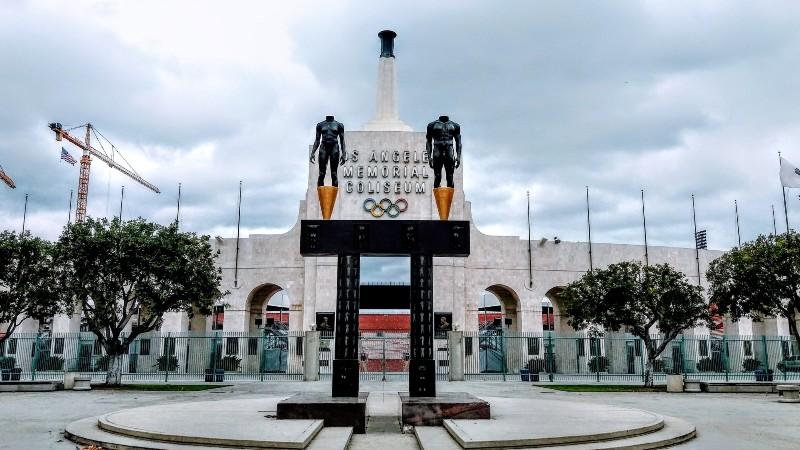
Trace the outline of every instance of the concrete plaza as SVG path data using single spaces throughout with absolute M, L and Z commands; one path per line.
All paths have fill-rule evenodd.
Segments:
M 800 404 L 778 404 L 776 395 L 748 394 L 594 393 L 573 393 L 557 391 L 520 382 L 438 382 L 439 391 L 466 391 L 478 396 L 520 398 L 537 398 L 605 404 L 642 409 L 687 420 L 697 427 L 697 439 L 677 447 L 686 449 L 791 449 L 800 447 Z M 64 391 L 40 393 L 0 393 L 0 448 L 75 449 L 75 445 L 63 438 L 62 433 L 66 425 L 75 420 L 127 408 L 163 403 L 271 396 L 282 396 L 301 391 L 329 392 L 330 382 L 273 382 L 269 383 L 242 383 L 209 391 L 195 392 L 158 392 L 97 390 L 89 392 Z M 350 449 L 412 449 L 417 447 L 413 434 L 401 434 L 397 419 L 400 407 L 397 392 L 407 389 L 405 382 L 362 382 L 362 390 L 371 392 L 368 404 L 369 423 L 367 435 L 354 435 Z M 255 424 L 241 424 L 248 428 Z

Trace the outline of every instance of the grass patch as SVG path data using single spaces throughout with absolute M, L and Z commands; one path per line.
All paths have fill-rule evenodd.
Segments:
M 608 385 L 598 384 L 596 385 L 537 385 L 537 387 L 541 387 L 551 389 L 568 392 L 666 392 L 666 386 L 645 387 L 640 385 Z
M 166 392 L 194 392 L 203 391 L 232 386 L 230 385 L 196 384 L 124 384 L 120 386 L 113 386 L 102 384 L 98 385 L 92 385 L 92 389 L 107 390 L 141 391 Z

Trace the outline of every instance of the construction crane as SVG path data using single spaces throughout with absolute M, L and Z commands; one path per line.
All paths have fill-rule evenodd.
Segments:
M 1 180 L 7 185 L 11 188 L 15 190 L 16 186 L 14 182 L 4 171 L 1 165 L 0 167 L 0 180 Z
M 94 156 L 106 163 L 111 167 L 119 171 L 156 193 L 160 193 L 159 189 L 136 173 L 132 168 L 128 168 L 115 161 L 113 157 L 109 157 L 104 151 L 100 151 L 91 146 L 90 139 L 91 135 L 95 132 L 91 123 L 74 128 L 86 128 L 85 138 L 83 141 L 70 134 L 68 130 L 64 130 L 60 123 L 50 123 L 49 127 L 56 135 L 56 140 L 61 141 L 65 139 L 82 150 L 83 154 L 80 160 L 80 169 L 75 220 L 81 222 L 85 219 L 88 199 L 89 177 L 91 162 L 91 156 Z

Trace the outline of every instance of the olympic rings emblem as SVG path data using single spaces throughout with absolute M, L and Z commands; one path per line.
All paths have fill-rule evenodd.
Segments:
M 383 198 L 382 200 L 378 201 L 372 198 L 367 198 L 363 203 L 363 209 L 374 217 L 379 218 L 385 214 L 391 218 L 395 218 L 408 209 L 408 203 L 404 198 L 400 198 L 393 202 L 388 198 Z

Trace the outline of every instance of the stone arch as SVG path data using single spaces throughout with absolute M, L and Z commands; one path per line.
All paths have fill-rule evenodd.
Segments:
M 501 315 L 503 319 L 503 329 L 510 331 L 520 331 L 520 317 L 519 313 L 520 307 L 520 302 L 519 297 L 515 290 L 508 286 L 501 284 L 493 284 L 484 290 L 490 293 L 499 301 L 501 309 Z
M 267 326 L 269 321 L 278 328 L 288 329 L 289 316 L 288 299 L 283 302 L 286 291 L 279 285 L 272 283 L 263 283 L 251 291 L 246 302 L 245 309 L 247 328 L 251 333 L 257 332 Z
M 543 300 L 543 305 L 545 298 L 552 306 L 552 317 L 548 318 L 543 317 L 543 321 L 550 320 L 553 324 L 553 331 L 555 334 L 574 333 L 576 330 L 568 324 L 569 318 L 564 312 L 563 300 L 560 299 L 560 295 L 564 288 L 563 286 L 556 286 L 547 291 Z

